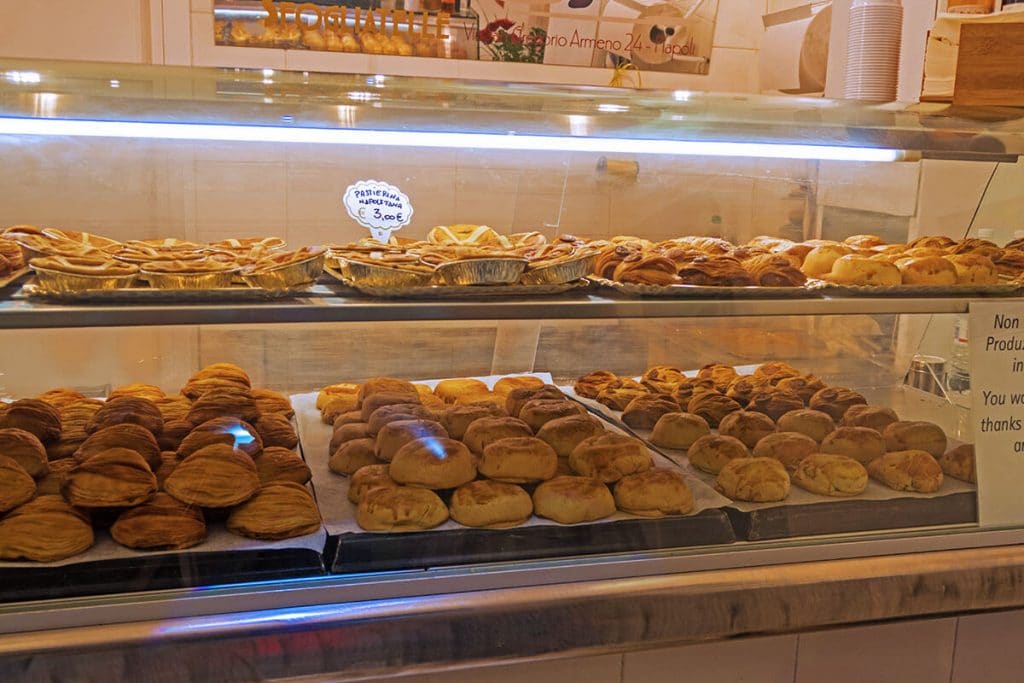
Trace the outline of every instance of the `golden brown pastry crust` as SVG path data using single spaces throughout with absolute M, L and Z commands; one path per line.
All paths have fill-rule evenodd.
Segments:
M 627 475 L 644 471 L 654 466 L 650 453 L 641 440 L 613 432 L 607 432 L 603 434 L 585 439 L 577 445 L 569 456 L 569 465 L 575 473 L 582 476 L 593 477 L 605 483 L 612 483 Z
M 366 531 L 398 532 L 424 530 L 436 527 L 448 520 L 449 514 L 448 509 L 436 493 L 428 489 L 403 486 L 373 488 L 363 494 L 358 504 L 356 516 L 357 524 Z
M 369 438 L 351 439 L 343 443 L 332 453 L 328 464 L 330 471 L 344 476 L 349 475 L 365 466 L 379 463 L 381 461 L 376 456 L 375 439 Z
M 752 396 L 761 391 L 772 386 L 767 378 L 759 378 L 751 376 L 740 376 L 731 382 L 724 393 L 728 397 L 736 401 L 742 405 L 748 404 Z
M 0 559 L 11 560 L 24 559 L 39 562 L 54 562 L 80 554 L 92 547 L 94 540 L 92 527 L 84 513 L 72 507 L 59 496 L 45 495 L 36 498 L 20 506 L 9 513 L 0 521 Z
M 619 262 L 612 274 L 612 279 L 621 283 L 663 286 L 682 284 L 683 280 L 677 275 L 677 266 L 672 260 L 656 254 L 639 252 L 635 252 L 627 255 Z
M 715 393 L 716 391 L 714 382 L 710 378 L 700 379 L 694 378 L 681 382 L 675 387 L 671 393 L 671 398 L 676 401 L 682 411 L 686 411 L 690 401 L 697 394 L 710 392 Z
M 156 439 L 149 430 L 136 424 L 122 423 L 98 430 L 89 436 L 75 452 L 73 458 L 78 462 L 85 461 L 94 455 L 110 448 L 120 447 L 133 450 L 143 457 L 149 467 L 154 470 L 159 467 L 161 451 Z
M 868 473 L 862 464 L 854 459 L 842 455 L 819 453 L 813 453 L 801 460 L 793 474 L 792 481 L 808 491 L 821 495 L 837 497 L 848 497 L 857 495 L 865 491 L 868 481 Z
M 523 375 L 525 376 L 513 376 L 503 377 L 497 380 L 493 387 L 493 392 L 506 397 L 513 389 L 524 388 L 531 388 L 538 389 L 544 386 L 543 380 L 533 376 Z
M 188 421 L 195 425 L 199 425 L 216 418 L 225 417 L 237 418 L 253 425 L 261 415 L 255 401 L 248 390 L 242 390 L 233 388 L 209 389 L 193 402 L 187 417 Z
M 36 436 L 44 445 L 59 439 L 61 434 L 60 412 L 47 402 L 36 399 L 22 399 L 10 403 L 5 411 L 0 414 L 0 429 L 15 428 L 29 432 Z
M 589 415 L 578 414 L 555 419 L 547 422 L 537 431 L 536 436 L 553 448 L 559 458 L 568 458 L 574 448 L 584 439 L 604 433 L 605 429 L 600 420 Z
M 182 395 L 176 395 L 159 399 L 154 401 L 163 418 L 165 423 L 172 421 L 185 421 L 191 406 L 191 400 Z
M 940 255 L 912 257 L 897 260 L 896 264 L 901 275 L 903 285 L 925 285 L 948 286 L 958 284 L 958 274 L 954 265 Z
M 61 490 L 65 499 L 73 505 L 89 508 L 127 507 L 139 504 L 149 499 L 157 490 L 157 480 L 146 461 L 134 450 L 116 447 L 100 451 L 68 470 L 63 480 Z
M 942 469 L 934 457 L 926 451 L 918 450 L 904 450 L 889 452 L 867 464 L 868 474 L 893 490 L 927 493 L 935 492 L 941 488 L 943 477 Z
M 627 405 L 621 417 L 622 421 L 628 426 L 634 429 L 651 430 L 663 414 L 674 412 L 678 412 L 678 405 L 669 397 L 658 394 L 645 394 L 637 397 Z
M 37 479 L 45 476 L 49 469 L 48 462 L 47 450 L 35 435 L 22 429 L 12 428 L 0 429 L 0 456 L 10 458 L 16 462 L 33 478 Z
M 119 424 L 136 424 L 148 430 L 157 437 L 163 430 L 163 418 L 155 403 L 144 398 L 126 396 L 108 400 L 95 414 L 85 429 L 89 435 L 101 429 Z
M 851 406 L 859 404 L 867 404 L 867 400 L 858 392 L 842 387 L 827 387 L 820 390 L 813 395 L 808 403 L 808 407 L 827 413 L 836 421 L 841 421 L 846 412 Z
M 182 389 L 181 393 L 193 401 L 210 389 L 221 388 L 232 388 L 247 391 L 251 389 L 251 380 L 242 368 L 230 363 L 215 363 L 205 367 L 191 376 Z
M 36 397 L 37 400 L 41 400 L 58 409 L 59 411 L 68 406 L 83 400 L 87 400 L 86 396 L 76 390 L 64 387 L 49 390 Z
M 154 472 L 157 479 L 159 491 L 164 491 L 164 484 L 167 478 L 176 467 L 179 461 L 175 452 L 171 451 L 165 451 L 161 453 L 161 464 Z
M 794 264 L 789 258 L 775 254 L 766 254 L 752 257 L 743 261 L 743 266 L 749 274 L 754 284 L 765 287 L 799 287 L 806 283 L 807 277 L 799 268 L 799 263 Z
M 731 413 L 742 409 L 739 403 L 721 394 L 707 392 L 694 395 L 689 402 L 686 412 L 700 416 L 713 428 L 717 428 L 722 418 Z
M 35 496 L 37 488 L 34 479 L 18 462 L 11 458 L 0 455 L 0 514 L 9 511 L 29 501 Z
M 388 473 L 389 463 L 378 463 L 364 466 L 355 471 L 350 477 L 347 495 L 350 502 L 357 505 L 365 493 L 376 488 L 394 488 L 400 486 L 391 479 Z
M 226 444 L 212 444 L 199 449 L 180 462 L 164 483 L 165 490 L 176 499 L 185 504 L 211 508 L 231 507 L 251 498 L 261 488 L 255 464 L 249 455 Z
M 375 449 L 376 457 L 380 460 L 390 462 L 399 449 L 407 443 L 415 440 L 427 438 L 446 438 L 450 435 L 440 423 L 428 420 L 393 421 L 383 426 L 376 436 Z
M 902 277 L 898 268 L 893 264 L 856 254 L 851 254 L 839 258 L 834 261 L 830 272 L 821 277 L 833 283 L 856 286 L 899 286 L 902 282 Z
M 484 417 L 473 421 L 464 433 L 462 440 L 472 453 L 479 455 L 483 453 L 486 446 L 495 441 L 507 438 L 520 437 L 532 437 L 534 433 L 525 422 L 516 418 L 508 417 Z
M 366 425 L 366 436 L 375 436 L 385 424 L 400 420 L 411 420 L 418 419 L 436 421 L 436 415 L 426 407 L 420 404 L 393 404 L 383 406 L 375 410 L 364 424 Z M 335 425 L 336 432 L 339 425 Z
M 661 394 L 671 394 L 678 384 L 688 379 L 680 369 L 666 365 L 658 365 L 650 368 L 645 372 L 641 378 L 641 383 L 653 392 Z
M 692 494 L 682 474 L 678 471 L 664 468 L 654 468 L 639 473 L 628 475 L 620 480 L 614 485 L 613 496 L 619 510 L 635 515 L 646 517 L 660 517 L 668 515 L 684 515 L 692 512 L 694 505 Z
M 579 377 L 576 381 L 573 388 L 577 395 L 587 398 L 596 399 L 602 390 L 610 383 L 618 379 L 616 374 L 606 370 L 598 370 Z
M 490 402 L 465 405 L 456 405 L 447 409 L 443 418 L 443 423 L 452 438 L 462 439 L 469 426 L 475 421 L 482 418 L 504 417 L 508 415 L 505 409 Z
M 697 374 L 697 378 L 711 380 L 714 384 L 716 390 L 720 392 L 726 391 L 732 382 L 738 379 L 739 375 L 735 368 L 729 365 L 718 363 L 713 363 L 702 366 Z
M 640 396 L 649 394 L 650 390 L 646 387 L 633 380 L 620 378 L 606 385 L 596 398 L 598 402 L 614 410 L 623 411 L 631 401 Z
M 362 407 L 363 402 L 368 398 L 379 393 L 399 394 L 418 393 L 412 383 L 405 380 L 387 377 L 374 377 L 366 380 L 357 390 L 357 403 L 358 407 Z
M 812 396 L 818 391 L 822 389 L 826 386 L 820 379 L 812 375 L 807 375 L 798 377 L 784 377 L 777 380 L 775 384 L 776 388 L 782 391 L 795 393 L 805 404 L 809 402 Z
M 479 380 L 470 378 L 458 378 L 456 379 L 448 379 L 438 382 L 434 389 L 434 394 L 446 403 L 454 403 L 459 397 L 474 394 L 481 394 L 489 392 L 489 387 L 483 382 Z
M 254 460 L 261 486 L 280 481 L 289 481 L 299 484 L 306 484 L 311 478 L 310 468 L 296 452 L 287 448 L 277 447 L 268 447 Z
M 752 452 L 755 457 L 769 457 L 780 461 L 787 470 L 793 471 L 802 460 L 809 455 L 819 451 L 819 444 L 807 435 L 796 432 L 779 432 L 763 437 L 755 446 Z
M 361 401 L 359 409 L 361 412 L 363 422 L 367 422 L 372 414 L 378 409 L 383 406 L 404 404 L 422 405 L 422 400 L 417 392 L 413 388 L 412 392 L 396 392 L 380 391 L 367 396 Z
M 944 474 L 971 483 L 977 483 L 976 460 L 974 446 L 970 444 L 961 444 L 941 456 L 938 461 Z
M 273 414 L 277 414 L 289 419 L 294 416 L 294 410 L 289 399 L 281 393 L 268 389 L 251 389 L 250 394 L 255 402 L 261 415 Z
M 734 459 L 750 457 L 750 453 L 744 444 L 734 437 L 718 435 L 707 435 L 696 440 L 687 451 L 688 460 L 693 467 L 712 474 L 717 474 L 726 463 Z
M 167 397 L 161 388 L 154 385 L 142 383 L 131 383 L 133 384 L 124 385 L 111 390 L 107 397 L 108 400 L 125 396 L 133 396 L 148 399 L 154 403 Z
M 836 428 L 833 418 L 827 413 L 809 408 L 805 408 L 787 412 L 779 418 L 777 423 L 780 431 L 793 432 L 798 432 L 808 436 L 819 443 Z
M 772 458 L 753 457 L 730 460 L 718 474 L 715 489 L 732 499 L 753 502 L 773 502 L 785 499 L 788 495 L 790 487 L 790 479 L 785 467 L 777 460 Z
M 886 452 L 886 444 L 879 432 L 867 427 L 854 427 L 840 426 L 821 442 L 821 453 L 844 455 L 852 458 L 861 463 L 867 463 L 882 455 Z
M 555 476 L 558 462 L 558 455 L 550 445 L 536 437 L 512 437 L 495 440 L 484 448 L 478 464 L 479 474 L 496 481 L 517 484 L 531 483 L 546 480 Z
M 349 423 L 336 427 L 333 431 L 329 446 L 329 452 L 333 453 L 343 444 L 349 441 L 368 438 L 375 439 L 375 435 L 371 434 L 367 423 Z M 410 416 L 395 415 L 395 421 L 402 419 L 415 419 Z
M 752 395 L 746 410 L 764 413 L 773 420 L 777 420 L 786 413 L 804 407 L 804 402 L 796 393 L 772 387 L 768 389 L 756 392 Z
M 450 508 L 451 519 L 465 526 L 480 528 L 509 528 L 521 525 L 529 519 L 533 511 L 533 503 L 529 494 L 519 486 L 498 481 L 478 480 L 460 486 L 452 494 Z
M 679 267 L 678 272 L 679 281 L 684 284 L 707 286 L 752 286 L 755 282 L 748 272 L 737 259 L 727 256 L 700 256 Z
M 535 389 L 514 389 L 507 395 L 506 400 L 505 407 L 507 414 L 513 417 L 519 417 L 522 407 L 531 400 L 538 399 L 566 399 L 565 395 L 558 387 L 551 385 L 544 385 L 543 387 Z
M 337 396 L 350 396 L 354 401 L 358 402 L 358 397 L 361 385 L 356 383 L 345 382 L 325 386 L 318 393 L 316 403 L 317 410 L 322 410 L 330 399 Z
M 160 492 L 141 505 L 124 511 L 113 524 L 110 530 L 111 535 L 117 543 L 130 548 L 144 550 L 175 550 L 193 547 L 203 542 L 206 537 L 206 524 L 201 510 L 181 503 L 165 493 Z
M 278 413 L 269 413 L 259 417 L 254 425 L 261 438 L 264 448 L 273 447 L 279 447 L 287 449 L 293 449 L 299 444 L 298 436 L 289 419 Z
M 776 431 L 776 426 L 773 420 L 767 415 L 761 412 L 740 410 L 733 412 L 723 417 L 719 425 L 719 434 L 736 438 L 749 448 L 753 448 L 762 438 Z
M 559 476 L 538 485 L 533 494 L 534 511 L 537 516 L 549 519 L 564 524 L 573 524 L 600 519 L 614 514 L 616 510 L 614 498 L 606 485 L 591 477 L 569 476 Z
M 573 415 L 581 415 L 586 414 L 586 409 L 574 401 L 567 399 L 543 399 L 535 398 L 525 404 L 519 412 L 519 418 L 531 429 L 531 434 L 539 430 L 543 425 L 552 420 Z
M 343 394 L 341 395 L 332 395 L 328 397 L 321 408 L 321 421 L 326 424 L 333 424 L 341 415 L 356 411 L 360 416 L 360 421 L 362 412 L 356 408 L 358 402 L 355 394 Z
M 704 418 L 688 413 L 674 412 L 663 415 L 654 426 L 649 439 L 654 445 L 665 448 L 681 450 L 687 450 L 697 439 L 710 434 L 710 428 Z
M 887 449 L 891 451 L 924 450 L 936 458 L 942 456 L 947 448 L 947 438 L 942 429 L 933 423 L 922 421 L 901 421 L 892 423 L 885 427 L 882 434 Z
M 59 496 L 65 473 L 77 464 L 75 460 L 71 458 L 63 458 L 52 462 L 51 460 L 48 473 L 41 479 L 36 482 L 36 496 L 51 495 Z
M 263 540 L 278 540 L 303 536 L 319 531 L 321 524 L 320 514 L 312 495 L 305 486 L 292 482 L 276 482 L 264 486 L 252 497 L 231 511 L 226 522 L 228 530 L 238 535 Z
M 249 423 L 233 417 L 218 417 L 203 423 L 194 428 L 182 441 L 177 450 L 178 457 L 183 460 L 202 448 L 216 444 L 223 444 L 237 449 L 251 457 L 256 457 L 263 449 L 264 444 L 257 430 Z
M 442 437 L 417 439 L 406 443 L 396 452 L 389 468 L 389 474 L 392 479 L 402 485 L 422 488 L 439 489 L 454 488 L 473 480 L 477 474 L 477 468 L 474 457 L 463 443 L 452 439 Z

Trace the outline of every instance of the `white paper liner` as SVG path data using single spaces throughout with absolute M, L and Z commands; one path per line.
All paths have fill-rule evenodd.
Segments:
M 331 536 L 349 533 L 394 533 L 390 532 L 372 532 L 362 529 L 356 522 L 356 507 L 348 499 L 349 477 L 340 476 L 328 470 L 329 446 L 333 431 L 332 426 L 323 423 L 315 406 L 317 392 L 289 396 L 296 414 L 301 443 L 306 460 L 313 472 L 313 482 L 327 531 Z M 709 509 L 722 508 L 731 502 L 703 483 L 686 468 L 680 467 L 653 449 L 649 449 L 656 467 L 664 467 L 679 470 L 684 474 L 694 499 L 694 509 L 687 517 Z M 515 375 L 496 375 L 475 377 L 491 387 L 501 377 L 530 375 L 537 377 L 546 383 L 553 383 L 550 373 L 519 373 Z M 618 512 L 610 517 L 580 524 L 597 524 L 629 519 L 650 519 Z M 526 523 L 515 528 L 545 525 L 568 526 L 533 515 Z M 428 531 L 462 530 L 470 528 L 450 520 Z M 606 421 L 609 429 L 622 433 L 628 433 L 612 421 Z M 440 380 L 417 380 L 417 383 L 435 386 Z
M 574 290 L 587 288 L 589 284 L 585 279 L 572 282 L 553 284 L 462 285 L 383 286 L 362 284 L 349 279 L 336 270 L 326 267 L 325 272 L 336 279 L 340 283 L 365 295 L 383 298 L 452 299 L 471 297 L 545 296 L 559 294 Z

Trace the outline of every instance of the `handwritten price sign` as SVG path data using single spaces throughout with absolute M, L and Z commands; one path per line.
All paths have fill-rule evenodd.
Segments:
M 388 240 L 392 232 L 410 223 L 413 212 L 413 208 L 408 197 L 395 186 L 377 180 L 362 180 L 348 187 L 343 197 L 343 203 L 350 217 L 364 227 L 369 229 L 373 238 L 383 242 Z

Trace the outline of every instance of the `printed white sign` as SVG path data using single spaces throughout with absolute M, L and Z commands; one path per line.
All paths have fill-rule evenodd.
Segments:
M 1024 480 L 1024 304 L 1008 302 L 972 302 L 970 306 L 969 331 L 972 417 L 977 463 L 979 523 L 984 526 L 1019 525 L 1024 519 L 1024 498 L 1020 494 L 1019 482 Z
M 396 187 L 384 182 L 373 180 L 362 180 L 348 187 L 343 197 L 343 203 L 350 217 L 364 227 L 369 229 L 373 238 L 383 242 L 388 240 L 392 232 L 410 223 L 413 212 L 413 208 L 408 197 Z

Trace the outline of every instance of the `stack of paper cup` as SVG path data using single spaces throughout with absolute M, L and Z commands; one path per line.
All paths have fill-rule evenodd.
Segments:
M 876 101 L 891 101 L 896 99 L 897 93 L 903 12 L 901 0 L 852 0 L 849 18 L 846 73 L 844 97 L 850 99 Z

